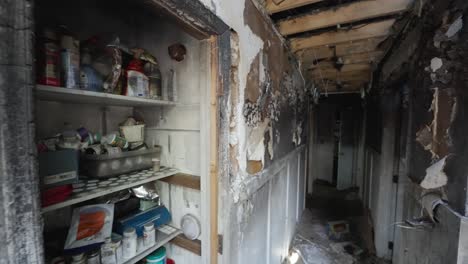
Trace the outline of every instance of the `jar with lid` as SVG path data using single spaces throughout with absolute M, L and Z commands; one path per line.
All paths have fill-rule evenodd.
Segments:
M 125 229 L 123 234 L 122 247 L 123 255 L 123 259 L 129 259 L 135 256 L 137 252 L 137 236 L 135 228 L 131 227 Z
M 143 244 L 144 248 L 147 248 L 155 245 L 156 241 L 156 233 L 153 222 L 149 222 L 144 225 L 143 240 Z
M 74 255 L 72 256 L 72 260 L 71 264 L 86 264 L 87 262 L 86 258 L 84 254 L 85 253 L 81 253 L 81 254 Z
M 113 246 L 112 241 L 110 237 L 109 237 L 107 238 L 106 238 L 104 243 L 101 247 L 101 264 L 117 264 L 116 256 L 114 247 Z
M 122 237 L 113 233 L 112 236 L 112 246 L 114 249 L 116 257 L 117 263 L 118 264 L 123 263 L 122 241 Z
M 37 66 L 38 70 L 37 82 L 40 84 L 54 86 L 61 86 L 60 77 L 60 46 L 59 48 L 57 33 L 53 30 L 49 28 L 45 28 L 42 33 L 39 41 L 37 56 L 38 54 L 38 62 Z
M 149 62 L 145 64 L 144 69 L 149 81 L 149 97 L 152 99 L 161 99 L 162 97 L 162 83 L 161 72 L 159 68 L 159 65 L 151 63 L 150 64 Z
M 99 250 L 95 250 L 88 253 L 87 260 L 87 264 L 101 264 L 100 258 L 100 254 Z

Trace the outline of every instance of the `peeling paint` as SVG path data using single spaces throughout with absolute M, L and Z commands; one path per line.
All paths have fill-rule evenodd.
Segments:
M 416 141 L 420 143 L 424 148 L 426 150 L 431 152 L 433 158 L 442 157 L 448 155 L 451 140 L 450 137 L 450 127 L 453 121 L 456 117 L 457 109 L 456 98 L 452 95 L 450 90 L 443 90 L 439 88 L 435 88 L 434 91 L 432 104 L 429 110 L 433 112 L 433 118 L 432 123 L 421 128 L 416 134 Z
M 437 57 L 436 57 L 431 60 L 431 62 L 430 67 L 433 73 L 434 72 L 435 72 L 441 68 L 443 64 L 442 59 L 441 59 Z
M 442 187 L 446 185 L 448 181 L 447 175 L 444 171 L 445 166 L 446 164 L 447 156 L 446 156 L 426 169 L 426 175 L 424 179 L 421 183 L 420 186 L 425 189 L 433 189 Z

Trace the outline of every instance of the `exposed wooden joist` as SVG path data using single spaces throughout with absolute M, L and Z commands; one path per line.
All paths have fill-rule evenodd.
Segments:
M 271 14 L 276 13 L 303 6 L 323 1 L 324 0 L 285 0 L 277 4 L 272 0 L 266 0 L 266 7 L 267 11 Z
M 315 74 L 320 76 L 320 74 L 335 73 L 339 74 L 340 73 L 352 72 L 361 71 L 366 71 L 371 69 L 371 65 L 367 63 L 363 63 L 359 64 L 355 64 L 343 65 L 340 70 L 338 70 L 332 66 L 333 67 L 327 68 L 321 68 L 321 67 L 310 70 L 310 71 L 314 76 Z
M 299 59 L 303 62 L 308 62 L 322 59 L 326 58 L 330 58 L 334 56 L 345 56 L 353 54 L 360 53 L 372 52 L 377 50 L 380 43 L 385 40 L 385 37 L 376 37 L 378 38 L 373 38 L 338 44 L 337 45 L 323 46 L 316 47 L 299 51 L 297 54 Z
M 356 28 L 348 30 L 342 30 L 335 32 L 328 32 L 308 37 L 298 38 L 292 38 L 290 42 L 293 50 L 294 51 L 321 46 L 338 44 L 347 42 L 387 36 L 391 34 L 391 28 L 396 19 L 389 19 L 383 21 L 372 23 Z
M 330 80 L 351 81 L 368 81 L 370 80 L 371 72 L 370 70 L 359 70 L 361 71 L 340 72 L 336 71 L 320 72 L 316 72 L 312 73 L 309 75 L 312 79 L 314 81 L 317 83 L 322 83 L 322 80 Z
M 295 18 L 287 19 L 279 22 L 278 26 L 280 33 L 284 36 L 339 25 L 346 24 L 362 20 L 385 16 L 399 13 L 407 10 L 413 0 L 374 0 L 372 1 L 360 1 L 354 2 L 341 6 Z
M 377 50 L 376 51 L 361 53 L 352 54 L 344 56 L 337 56 L 340 58 L 342 65 L 359 64 L 365 63 L 369 64 L 379 62 L 385 52 Z M 314 61 L 302 60 L 302 64 L 307 68 L 312 69 L 320 68 L 324 69 L 334 67 L 335 62 L 329 59 L 321 61 L 317 63 Z M 310 65 L 310 67 L 307 66 Z
M 324 86 L 325 85 L 319 85 L 318 87 L 321 93 L 345 93 L 356 92 L 360 92 L 361 88 L 365 85 L 365 82 L 361 82 L 343 83 L 340 85 L 335 84 L 337 83 L 333 83 L 329 82 L 329 83 Z

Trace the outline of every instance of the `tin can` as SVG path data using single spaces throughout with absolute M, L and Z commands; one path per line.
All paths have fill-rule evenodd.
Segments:
M 115 134 L 111 134 L 106 136 L 103 138 L 103 143 L 105 143 L 109 145 L 114 147 L 118 147 L 123 149 L 127 149 L 129 147 L 129 143 L 128 142 L 125 138 L 118 136 Z

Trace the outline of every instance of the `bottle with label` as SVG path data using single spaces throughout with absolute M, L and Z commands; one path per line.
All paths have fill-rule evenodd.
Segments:
M 81 58 L 80 81 L 80 88 L 86 90 L 101 92 L 103 91 L 103 82 L 102 78 L 99 74 L 91 65 L 91 55 L 88 48 L 84 48 L 81 54 Z
M 105 239 L 105 243 L 101 246 L 101 264 L 117 264 L 116 255 L 115 250 L 112 244 L 112 241 L 110 237 L 109 237 Z
M 47 28 L 43 30 L 39 42 L 37 56 L 38 54 L 38 78 L 37 80 L 39 84 L 54 86 L 61 86 L 60 77 L 60 46 L 59 48 L 57 33 L 51 29 Z
M 61 47 L 61 61 L 62 83 L 64 87 L 78 89 L 80 80 L 80 59 L 79 40 L 75 39 L 71 34 L 63 33 L 61 37 L 60 45 Z M 67 29 L 62 29 L 65 31 Z
M 156 241 L 156 234 L 153 222 L 149 222 L 144 225 L 143 240 L 143 244 L 144 248 L 147 248 L 155 245 Z
M 135 228 L 131 227 L 130 227 L 126 229 L 125 230 L 123 234 L 122 247 L 122 251 L 123 259 L 129 259 L 135 256 L 137 252 L 137 236 Z
M 161 72 L 158 65 L 156 64 L 150 63 L 146 63 L 144 69 L 145 69 L 145 73 L 147 76 L 149 80 L 149 97 L 152 99 L 161 99 L 162 95 L 162 85 Z
M 145 98 L 149 97 L 149 81 L 147 76 L 143 72 L 142 60 L 137 59 L 133 59 L 129 64 L 126 70 L 126 81 L 127 79 L 125 95 L 129 96 L 140 97 L 145 97 Z

